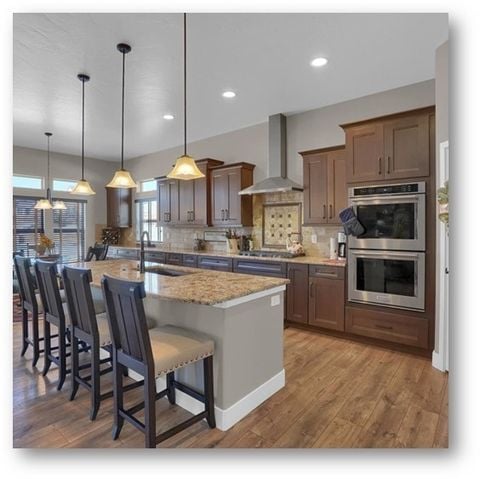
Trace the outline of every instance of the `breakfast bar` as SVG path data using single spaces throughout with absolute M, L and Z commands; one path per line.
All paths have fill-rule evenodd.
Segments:
M 284 386 L 285 378 L 283 363 L 283 339 L 284 293 L 288 280 L 284 279 L 205 270 L 146 262 L 145 274 L 139 273 L 137 260 L 109 260 L 94 262 L 76 263 L 76 266 L 92 269 L 92 287 L 101 288 L 101 278 L 105 274 L 122 279 L 144 281 L 146 294 L 144 304 L 147 320 L 155 326 L 171 324 L 207 334 L 215 341 L 214 365 L 215 409 L 217 428 L 227 430 L 265 400 Z M 178 374 L 180 381 L 198 390 L 202 387 L 202 366 L 200 362 L 183 368 Z M 204 405 L 178 390 L 176 404 L 195 414 L 201 411 Z M 164 377 L 159 377 L 158 389 L 164 388 Z

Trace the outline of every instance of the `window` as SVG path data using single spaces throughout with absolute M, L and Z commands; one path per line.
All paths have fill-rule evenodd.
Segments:
M 76 181 L 59 179 L 54 179 L 53 182 L 53 191 L 64 192 L 70 192 L 76 184 L 77 183 Z
M 146 180 L 140 181 L 140 192 L 147 192 L 156 191 L 157 184 L 156 180 L 152 179 L 150 180 Z
M 55 243 L 55 251 L 60 254 L 64 263 L 82 261 L 85 256 L 85 234 L 86 212 L 86 200 L 63 200 L 67 208 L 66 210 L 52 210 L 53 216 L 53 240 Z
M 29 254 L 34 252 L 28 250 L 29 246 L 33 246 L 37 244 L 39 234 L 44 233 L 44 214 L 43 210 L 35 210 L 34 207 L 38 198 L 19 196 L 13 196 L 13 252 L 22 251 L 25 256 L 29 256 Z
M 18 175 L 13 175 L 13 188 L 24 188 L 41 190 L 43 187 L 43 178 L 41 177 L 30 176 Z
M 139 242 L 142 231 L 148 231 L 149 235 L 151 241 L 159 242 L 163 241 L 163 228 L 157 225 L 157 203 L 156 199 L 143 199 L 139 200 L 136 200 L 136 223 L 137 225 L 136 238 Z

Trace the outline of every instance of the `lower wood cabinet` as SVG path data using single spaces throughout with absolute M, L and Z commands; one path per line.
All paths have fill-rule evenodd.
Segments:
M 287 286 L 286 293 L 286 320 L 292 322 L 304 324 L 308 324 L 308 319 L 309 309 L 308 311 L 309 301 L 308 288 L 309 288 L 308 265 L 302 264 L 289 263 L 287 269 L 287 276 L 290 282 Z
M 198 267 L 200 268 L 221 271 L 232 272 L 233 268 L 233 262 L 231 258 L 216 257 L 208 256 L 202 256 L 204 255 L 198 257 Z
M 157 263 L 165 263 L 166 259 L 166 253 L 164 252 L 156 252 L 146 251 L 145 254 L 145 261 Z
M 387 312 L 347 306 L 346 313 L 345 330 L 354 334 L 416 347 L 424 348 L 428 348 L 428 327 L 429 321 L 425 318 L 419 318 L 405 315 L 401 313 Z
M 166 254 L 165 263 L 167 264 L 178 265 L 182 265 L 183 263 L 183 255 L 180 253 L 167 252 Z
M 184 266 L 193 267 L 197 267 L 198 256 L 194 254 L 183 254 L 183 264 Z

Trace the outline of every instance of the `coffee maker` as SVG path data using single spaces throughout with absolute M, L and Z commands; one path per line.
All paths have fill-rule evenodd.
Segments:
M 338 253 L 338 259 L 342 259 L 346 258 L 346 234 L 343 232 L 338 232 L 337 241 L 338 241 L 338 245 L 337 249 Z

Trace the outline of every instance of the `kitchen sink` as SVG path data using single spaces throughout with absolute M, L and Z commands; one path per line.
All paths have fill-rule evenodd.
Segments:
M 145 270 L 146 273 L 151 273 L 156 274 L 173 277 L 186 275 L 193 274 L 190 272 L 182 271 L 161 267 L 146 267 Z

